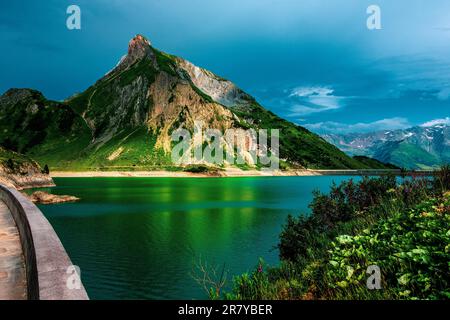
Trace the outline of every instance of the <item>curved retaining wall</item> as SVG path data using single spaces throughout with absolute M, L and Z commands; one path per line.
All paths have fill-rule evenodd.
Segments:
M 88 296 L 83 286 L 79 289 L 70 289 L 67 285 L 68 280 L 72 273 L 67 269 L 73 265 L 55 231 L 39 209 L 35 205 L 16 190 L 0 184 L 0 200 L 4 201 L 10 210 L 16 223 L 20 236 L 26 266 L 28 299 L 37 300 L 87 300 Z

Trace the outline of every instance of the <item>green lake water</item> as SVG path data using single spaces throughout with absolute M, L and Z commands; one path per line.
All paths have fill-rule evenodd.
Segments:
M 274 249 L 277 243 L 279 234 L 288 214 L 297 215 L 307 213 L 314 188 L 327 192 L 333 180 L 338 182 L 349 177 L 318 176 L 314 177 L 256 177 L 234 178 L 55 178 L 57 186 L 49 189 L 52 193 L 73 195 L 81 198 L 80 202 L 39 206 L 56 231 L 73 262 L 80 267 L 83 282 L 91 299 L 201 299 L 207 296 L 191 276 L 194 262 L 201 258 L 213 265 L 225 266 L 231 276 L 253 269 L 260 257 L 273 266 L 278 263 L 278 251 Z

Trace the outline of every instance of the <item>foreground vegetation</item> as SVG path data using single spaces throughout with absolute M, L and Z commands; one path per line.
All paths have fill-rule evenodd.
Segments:
M 261 260 L 253 271 L 234 278 L 231 291 L 223 293 L 222 287 L 211 287 L 210 298 L 242 299 L 450 299 L 450 166 L 444 166 L 433 179 L 412 177 L 403 179 L 400 184 L 395 177 L 363 178 L 358 184 L 351 180 L 333 186 L 328 194 L 315 193 L 311 206 L 312 215 L 296 217 L 289 216 L 281 234 L 278 246 L 281 262 L 278 267 L 269 267 Z M 368 267 L 376 265 L 381 272 L 381 290 L 368 290 L 367 282 L 372 273 L 367 273 Z

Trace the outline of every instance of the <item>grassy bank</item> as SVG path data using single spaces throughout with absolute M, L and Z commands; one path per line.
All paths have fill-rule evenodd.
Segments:
M 365 178 L 356 184 L 351 180 L 332 186 L 328 195 L 315 192 L 309 216 L 289 217 L 280 236 L 278 247 L 281 261 L 280 266 L 270 267 L 260 260 L 254 270 L 234 278 L 231 291 L 223 293 L 222 287 L 213 283 L 210 293 L 210 298 L 242 299 L 450 299 L 450 191 L 450 166 L 445 166 L 432 178 L 410 177 L 398 182 L 395 177 Z M 367 273 L 368 267 L 376 265 L 380 272 L 380 289 L 369 290 L 366 283 L 373 272 Z

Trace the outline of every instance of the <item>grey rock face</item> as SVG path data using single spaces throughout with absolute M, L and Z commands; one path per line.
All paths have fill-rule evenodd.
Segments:
M 183 69 L 187 71 L 194 84 L 204 92 L 210 96 L 216 101 L 227 107 L 241 108 L 245 108 L 253 98 L 240 89 L 232 82 L 221 78 L 209 71 L 196 66 L 190 62 L 181 58 L 177 58 L 177 64 Z

